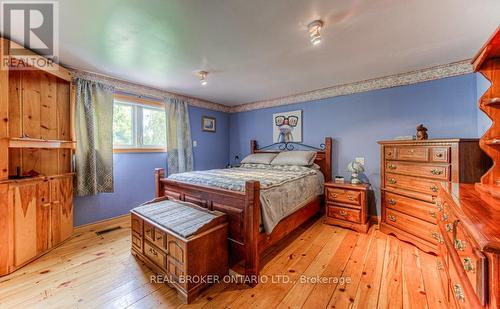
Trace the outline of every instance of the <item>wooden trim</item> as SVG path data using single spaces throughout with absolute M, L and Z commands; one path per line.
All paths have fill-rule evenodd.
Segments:
M 113 151 L 113 153 L 166 153 L 168 149 L 164 148 L 114 148 Z
M 39 62 L 34 60 L 35 68 L 57 77 L 66 81 L 71 82 L 73 81 L 72 75 L 68 70 L 56 63 L 53 63 L 53 69 L 49 69 L 49 68 L 45 66 L 41 66 L 35 65 Z M 14 48 L 19 50 L 22 49 L 26 51 L 23 54 L 33 58 L 39 59 L 43 59 L 47 60 L 48 59 L 37 54 L 32 51 L 25 48 L 16 42 L 10 41 L 10 48 L 9 50 L 11 59 L 18 61 L 26 62 L 23 60 L 24 56 L 14 55 L 10 50 Z M 26 66 L 27 64 L 23 65 Z
M 122 94 L 116 93 L 118 94 L 114 94 L 114 99 L 117 100 L 126 102 L 135 103 L 143 105 L 147 105 L 158 108 L 164 108 L 165 106 L 160 100 L 146 99 L 135 95 L 129 94 Z

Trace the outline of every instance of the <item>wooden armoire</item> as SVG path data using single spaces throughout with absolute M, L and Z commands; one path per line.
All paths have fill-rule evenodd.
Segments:
M 0 70 L 0 276 L 11 273 L 47 252 L 71 236 L 73 232 L 73 175 L 72 158 L 75 147 L 73 128 L 73 106 L 74 96 L 71 73 L 56 64 L 35 67 L 27 65 L 27 58 L 19 55 L 29 55 L 30 59 L 40 60 L 32 63 L 47 63 L 43 58 L 29 51 L 13 53 L 13 48 L 19 51 L 22 47 L 6 39 L 0 38 L 1 61 Z

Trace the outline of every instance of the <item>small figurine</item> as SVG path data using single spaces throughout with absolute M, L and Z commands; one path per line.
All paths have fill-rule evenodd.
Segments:
M 427 140 L 428 138 L 427 129 L 423 124 L 421 124 L 416 127 L 417 132 L 417 140 Z

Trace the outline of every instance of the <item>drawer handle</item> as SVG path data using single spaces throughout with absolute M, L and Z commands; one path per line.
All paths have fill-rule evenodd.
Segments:
M 332 198 L 336 198 L 339 196 L 335 193 L 333 193 L 331 194 Z
M 160 240 L 164 238 L 163 237 L 162 235 L 158 236 L 157 236 L 156 240 Z
M 389 205 L 396 205 L 397 204 L 396 200 L 392 199 L 389 199 L 388 202 Z
M 355 199 L 351 196 L 347 196 L 347 197 L 349 201 L 353 201 Z
M 150 248 L 149 251 L 149 252 L 155 256 L 158 256 L 158 254 L 154 249 Z
M 474 272 L 474 266 L 471 258 L 467 257 L 463 259 L 463 266 L 465 271 L 468 272 Z
M 388 167 L 389 169 L 393 170 L 397 169 L 397 166 L 393 164 L 389 164 Z
M 437 186 L 433 185 L 429 188 L 434 192 L 438 192 L 438 190 L 439 190 Z
M 391 178 L 388 180 L 390 184 L 396 184 L 397 182 L 397 180 L 393 178 Z
M 347 212 L 343 210 L 342 209 L 339 213 L 340 215 L 345 217 L 346 215 L 347 217 Z
M 435 238 L 438 243 L 442 244 L 444 243 L 444 239 L 443 239 L 442 235 L 436 232 L 434 232 L 431 234 L 433 238 Z
M 396 217 L 392 215 L 388 215 L 388 219 L 393 222 L 396 222 L 397 218 Z
M 430 172 L 434 175 L 439 175 L 443 174 L 443 171 L 441 170 L 436 169 L 432 169 Z
M 429 213 L 431 217 L 436 218 L 436 212 L 435 211 L 431 211 L 430 209 Z
M 466 247 L 465 242 L 459 239 L 455 239 L 454 241 L 454 245 L 455 249 L 462 251 L 464 251 Z
M 443 207 L 439 205 L 438 206 L 438 212 L 443 212 Z
M 437 269 L 440 270 L 444 270 L 444 268 L 442 262 L 438 260 L 437 263 Z
M 452 232 L 453 230 L 452 224 L 451 223 L 447 223 L 445 227 L 446 227 L 446 231 L 448 232 Z
M 465 296 L 461 287 L 459 284 L 454 284 L 453 286 L 454 294 L 456 299 L 461 302 L 465 302 Z
M 443 214 L 442 217 L 442 221 L 447 222 L 448 220 L 448 215 L 447 214 Z

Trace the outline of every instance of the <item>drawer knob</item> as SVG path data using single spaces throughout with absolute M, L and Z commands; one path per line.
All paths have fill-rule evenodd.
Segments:
M 436 218 L 436 212 L 434 211 L 429 211 L 430 216 L 434 218 Z
M 389 205 L 396 205 L 397 201 L 396 203 L 396 200 L 392 199 L 389 199 L 388 202 Z
M 393 153 L 390 151 L 388 151 L 387 154 L 388 156 L 392 156 Z
M 430 235 L 434 238 L 435 238 L 438 243 L 442 244 L 444 243 L 444 239 L 443 239 L 442 235 L 436 232 L 434 232 Z
M 443 214 L 442 217 L 442 221 L 446 222 L 447 220 L 448 222 L 448 215 L 447 214 Z
M 388 180 L 390 184 L 396 184 L 397 182 L 397 180 L 393 178 L 391 178 Z
M 474 266 L 471 258 L 467 257 L 463 259 L 463 266 L 465 271 L 468 272 L 474 272 Z
M 435 175 L 439 175 L 443 174 L 443 171 L 441 170 L 435 169 L 431 169 L 431 174 Z
M 392 215 L 388 215 L 388 219 L 393 222 L 396 222 L 397 218 L 396 217 Z
M 436 157 L 441 158 L 443 157 L 443 153 L 436 153 Z
M 465 296 L 461 287 L 459 284 L 454 284 L 453 286 L 454 294 L 455 298 L 459 301 L 461 302 L 465 302 Z
M 436 192 L 438 192 L 439 189 L 438 188 L 436 185 L 433 185 L 430 187 L 431 191 Z
M 409 152 L 413 154 L 415 151 L 414 149 L 410 149 Z
M 339 213 L 340 215 L 345 217 L 346 215 L 347 217 L 347 212 L 343 210 L 342 209 Z
M 452 232 L 453 230 L 452 224 L 451 223 L 447 223 L 445 227 L 446 227 L 446 231 L 448 232 Z
M 442 206 L 438 205 L 438 212 L 443 212 L 443 210 L 444 210 Z
M 389 164 L 388 167 L 389 169 L 393 170 L 397 169 L 397 166 L 393 164 Z
M 454 245 L 455 249 L 462 251 L 464 251 L 466 247 L 465 242 L 459 239 L 455 239 L 454 241 Z

